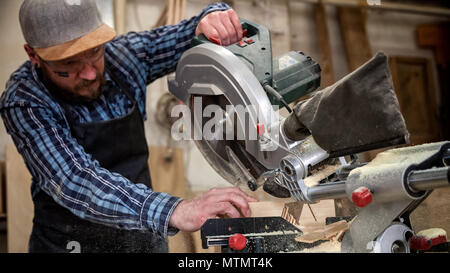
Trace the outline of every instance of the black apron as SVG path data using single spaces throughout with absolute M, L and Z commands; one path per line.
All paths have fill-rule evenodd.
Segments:
M 76 216 L 67 209 L 57 204 L 51 197 L 41 190 L 33 199 L 35 207 L 32 232 L 29 243 L 29 252 L 71 252 L 94 253 L 109 253 L 114 252 L 129 253 L 168 252 L 168 242 L 162 237 L 153 233 L 134 230 L 127 230 L 114 228 L 84 220 Z M 119 173 L 134 183 L 142 183 L 151 188 L 151 181 L 148 163 L 148 148 L 145 136 L 144 125 L 137 103 L 124 86 L 120 82 L 115 81 L 133 104 L 132 110 L 124 116 L 112 120 L 79 124 L 74 124 L 74 120 L 66 106 L 64 106 L 67 118 L 71 128 L 72 135 L 84 149 L 86 153 L 91 154 L 93 158 L 99 161 L 100 166 L 112 172 Z

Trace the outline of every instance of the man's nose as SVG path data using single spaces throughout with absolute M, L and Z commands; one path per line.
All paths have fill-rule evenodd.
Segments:
M 79 77 L 82 79 L 87 80 L 95 80 L 97 75 L 96 70 L 91 64 L 85 64 L 84 63 L 83 68 L 79 73 Z

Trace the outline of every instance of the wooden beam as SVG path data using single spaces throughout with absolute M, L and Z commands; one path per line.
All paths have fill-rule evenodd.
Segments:
M 355 70 L 371 58 L 372 56 L 371 50 L 366 31 L 366 18 L 361 8 L 339 7 L 338 10 L 339 23 L 344 42 L 350 72 Z
M 327 25 L 326 14 L 324 6 L 320 1 L 319 4 L 315 5 L 315 19 L 321 56 L 320 61 L 320 65 L 322 70 L 321 77 L 321 88 L 326 87 L 332 85 L 334 82 L 334 75 L 331 48 L 328 31 Z

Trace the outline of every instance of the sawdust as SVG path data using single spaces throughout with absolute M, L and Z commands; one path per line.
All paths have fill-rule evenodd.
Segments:
M 315 247 L 311 248 L 306 248 L 302 250 L 298 251 L 288 252 L 291 253 L 340 253 L 341 251 L 341 243 L 336 241 L 327 241 Z
M 286 235 L 290 235 L 299 234 L 302 232 L 298 231 L 291 230 L 289 231 L 277 231 L 271 232 L 253 233 L 247 233 L 243 234 L 244 236 L 249 237 L 268 236 L 273 236 Z M 217 235 L 219 236 L 214 236 L 214 238 L 219 238 L 224 237 L 222 238 L 227 238 L 230 236 L 228 235 Z
M 374 181 L 382 179 L 383 176 L 390 171 L 395 170 L 402 170 L 403 168 L 412 164 L 416 164 L 421 162 L 436 152 L 436 143 L 430 143 L 416 146 L 393 149 L 379 153 L 373 160 L 363 167 L 357 168 L 350 172 L 349 177 L 359 177 L 358 180 L 363 181 L 368 180 L 372 180 Z
M 432 228 L 424 230 L 423 230 L 417 233 L 416 236 L 422 236 L 426 238 L 427 239 L 432 239 L 437 237 L 442 236 L 446 237 L 446 232 L 444 229 L 440 228 Z

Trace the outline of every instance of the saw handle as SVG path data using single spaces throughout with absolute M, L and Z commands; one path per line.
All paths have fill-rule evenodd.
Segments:
M 243 39 L 246 38 L 250 38 L 254 36 L 259 34 L 259 32 L 260 26 L 254 23 L 248 21 L 244 19 L 241 19 L 241 24 L 243 32 Z M 213 43 L 218 45 L 222 45 L 220 41 L 220 39 L 212 37 L 209 39 L 203 34 L 201 34 L 193 38 L 191 45 L 194 46 L 205 43 Z M 235 43 L 236 44 L 237 44 L 242 41 L 242 40 Z

